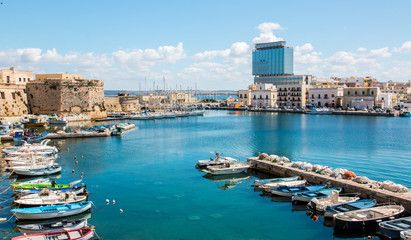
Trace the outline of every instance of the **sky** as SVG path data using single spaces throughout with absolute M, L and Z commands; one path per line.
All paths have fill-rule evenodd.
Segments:
M 35 73 L 68 73 L 82 74 L 83 78 L 104 80 L 106 90 L 147 90 L 155 88 L 164 89 L 163 77 L 168 89 L 231 90 L 245 89 L 253 80 L 251 73 L 251 53 L 256 43 L 284 40 L 289 46 L 294 48 L 294 74 L 307 74 L 322 78 L 355 76 L 360 77 L 371 76 L 382 82 L 392 80 L 401 82 L 411 80 L 411 0 L 384 1 L 376 0 L 317 1 L 297 0 L 280 1 L 272 0 L 249 1 L 241 0 L 176 1 L 68 0 L 0 0 L 0 69 L 15 67 L 19 70 L 29 70 Z

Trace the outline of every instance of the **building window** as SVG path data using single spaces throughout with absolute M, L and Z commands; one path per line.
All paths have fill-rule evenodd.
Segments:
M 1 92 L 1 98 L 4 99 L 5 99 L 5 92 Z
M 256 96 L 254 94 L 253 99 L 256 99 Z
M 357 91 L 356 92 L 355 90 L 354 95 L 357 95 Z
M 374 91 L 371 91 L 371 94 L 374 95 Z
M 12 97 L 15 101 L 16 97 L 15 95 L 16 95 L 13 91 L 12 96 Z
M 365 93 L 366 92 L 362 91 L 362 95 L 365 95 Z
M 30 81 L 30 78 L 27 78 L 27 81 Z
M 335 94 L 332 94 L 331 97 L 334 98 L 335 96 Z
M 240 94 L 240 98 L 242 98 L 242 94 Z
M 350 91 L 349 92 L 348 90 L 347 95 L 350 95 Z
M 23 81 L 21 80 L 23 79 L 19 78 L 19 82 Z
M 266 95 L 266 99 L 268 99 L 268 95 Z
M 7 78 L 7 83 L 10 83 L 10 76 L 5 77 Z
M 314 94 L 312 94 L 312 98 L 314 98 Z
M 318 95 L 318 99 L 321 99 L 321 97 L 319 93 Z
M 244 98 L 247 98 L 247 94 L 246 95 L 245 93 Z

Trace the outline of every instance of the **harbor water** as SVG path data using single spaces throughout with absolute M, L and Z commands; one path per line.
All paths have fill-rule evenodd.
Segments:
M 322 220 L 313 221 L 303 209 L 293 208 L 290 202 L 260 196 L 261 192 L 253 192 L 252 181 L 258 173 L 239 175 L 237 180 L 225 180 L 221 178 L 207 178 L 193 166 L 198 160 L 212 157 L 212 152 L 217 151 L 223 155 L 243 160 L 260 152 L 285 156 L 294 161 L 303 161 L 318 164 L 349 169 L 358 175 L 381 181 L 390 180 L 411 187 L 411 118 L 401 118 L 262 113 L 207 111 L 204 117 L 194 117 L 145 121 L 130 121 L 136 125 L 136 129 L 126 133 L 121 137 L 82 139 L 53 140 L 54 144 L 62 148 L 61 164 L 63 168 L 59 182 L 63 183 L 78 180 L 82 173 L 94 206 L 89 224 L 96 226 L 97 235 L 105 239 L 237 239 L 333 239 L 356 237 L 336 234 L 333 228 L 325 227 Z M 14 220 L 0 224 L 2 237 L 20 235 L 11 232 Z M 10 218 L 10 201 L 2 202 L 1 217 Z M 12 195 L 11 189 L 1 196 L 3 201 Z M 5 180 L 1 185 L 5 186 L 11 181 Z M 111 200 L 107 206 L 106 199 Z

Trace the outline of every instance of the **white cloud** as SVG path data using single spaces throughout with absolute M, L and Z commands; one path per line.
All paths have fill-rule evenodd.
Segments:
M 399 48 L 394 48 L 394 52 L 407 53 L 411 53 L 411 41 L 406 41 L 408 42 L 403 43 L 401 47 Z
M 363 52 L 367 51 L 367 48 L 361 47 L 357 49 L 357 52 Z
M 321 62 L 320 56 L 323 54 L 320 52 L 312 51 L 315 49 L 314 48 L 311 43 L 307 43 L 301 46 L 296 46 L 294 49 L 294 60 L 296 64 L 316 64 L 320 62 Z
M 272 42 L 284 40 L 274 35 L 273 31 L 276 30 L 282 30 L 283 28 L 277 23 L 267 22 L 261 24 L 257 27 L 260 31 L 260 33 L 258 37 L 256 37 L 251 41 L 254 43 Z

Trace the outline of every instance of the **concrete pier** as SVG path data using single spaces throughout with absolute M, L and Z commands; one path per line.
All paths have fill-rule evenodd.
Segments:
M 346 179 L 338 179 L 324 175 L 291 167 L 290 163 L 284 165 L 280 165 L 266 160 L 259 160 L 258 157 L 251 157 L 246 160 L 251 164 L 251 168 L 260 171 L 276 175 L 282 177 L 299 176 L 306 180 L 311 184 L 326 184 L 333 187 L 341 187 L 345 193 L 359 193 L 361 198 L 376 199 L 380 203 L 394 203 L 402 205 L 410 214 L 411 210 L 411 191 L 404 193 L 397 193 L 386 190 L 371 188 L 371 184 L 362 184 Z

